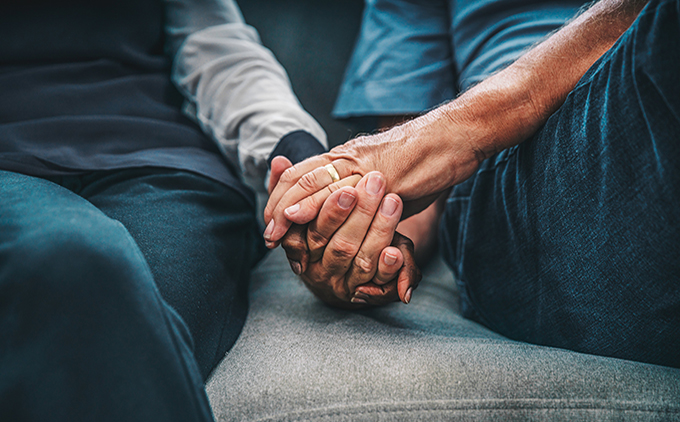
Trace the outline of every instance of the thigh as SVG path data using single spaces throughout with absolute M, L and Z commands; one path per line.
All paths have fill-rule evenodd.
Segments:
M 418 114 L 454 97 L 455 74 L 449 38 L 449 0 L 428 0 L 424 1 L 402 0 L 366 0 L 361 31 L 345 76 L 333 114 L 341 118 L 370 116 Z
M 680 89 L 676 81 L 680 47 L 680 30 L 677 1 L 653 1 L 613 48 L 591 68 L 558 111 L 532 139 L 486 162 L 467 190 L 457 189 L 466 203 L 465 216 L 457 213 L 452 201 L 445 220 L 450 233 L 457 229 L 455 242 L 449 242 L 450 260 L 464 283 L 471 303 L 481 321 L 511 338 L 587 352 L 680 367 L 680 216 L 677 211 L 680 206 Z
M 145 260 L 136 244 L 123 226 L 68 189 L 49 181 L 16 173 L 0 171 L 0 368 L 0 420 L 109 421 L 212 420 L 199 370 L 192 352 L 188 330 L 182 321 L 162 299 Z
M 189 327 L 195 346 L 195 354 L 203 375 L 207 376 L 236 340 L 245 321 L 247 310 L 247 285 L 250 270 L 263 255 L 265 250 L 255 216 L 254 207 L 235 190 L 199 175 L 182 171 L 158 169 L 140 169 L 108 173 L 85 180 L 85 188 L 79 193 L 110 217 L 121 222 L 134 238 L 147 261 L 163 297 L 181 316 Z

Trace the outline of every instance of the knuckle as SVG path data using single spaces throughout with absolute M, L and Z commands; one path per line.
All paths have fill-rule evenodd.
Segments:
M 394 225 L 391 225 L 378 222 L 377 224 L 373 224 L 370 230 L 371 230 L 372 234 L 380 238 L 381 239 L 389 237 L 387 241 L 388 245 L 391 240 L 395 229 Z
M 355 207 L 354 212 L 358 212 L 367 216 L 374 216 L 378 208 L 378 202 L 369 200 L 365 197 L 364 200 L 358 200 Z
M 346 217 L 341 211 L 337 210 L 332 210 L 331 212 L 327 214 L 327 217 L 328 221 L 327 225 L 334 227 L 338 227 L 344 223 L 346 219 Z
M 293 182 L 297 179 L 297 173 L 295 169 L 295 167 L 290 167 L 283 172 L 279 179 L 279 183 L 289 184 Z
M 357 246 L 341 237 L 336 237 L 334 241 L 332 248 L 330 248 L 330 252 L 335 259 L 341 261 L 347 261 L 352 260 L 355 256 L 358 250 Z
M 328 243 L 328 239 L 322 234 L 317 231 L 313 230 L 308 230 L 308 237 L 307 241 L 310 249 L 316 249 L 323 248 Z
M 281 245 L 285 248 L 306 248 L 306 233 L 307 231 L 306 226 L 302 225 L 292 224 L 288 231 L 281 240 Z
M 333 183 L 327 186 L 326 187 L 327 190 L 329 195 L 335 192 L 343 187 L 340 182 L 335 182 L 337 183 Z
M 307 249 L 304 240 L 297 236 L 285 236 L 281 242 L 281 246 L 287 251 L 294 251 Z
M 304 191 L 309 192 L 317 192 L 318 177 L 315 172 L 310 172 L 305 174 L 299 179 L 298 184 Z
M 354 260 L 353 265 L 355 269 L 359 274 L 364 275 L 371 275 L 375 273 L 375 265 L 372 260 L 368 257 L 362 254 L 358 254 Z
M 390 272 L 378 271 L 375 276 L 376 280 L 383 284 L 386 284 L 395 279 L 397 275 L 397 272 Z
M 299 202 L 300 206 L 302 210 L 317 210 L 321 207 L 323 203 L 322 199 L 318 198 L 317 195 L 312 195 L 305 198 Z

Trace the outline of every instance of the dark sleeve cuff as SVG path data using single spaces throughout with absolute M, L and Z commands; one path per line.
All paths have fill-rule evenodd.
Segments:
M 312 134 L 302 130 L 289 133 L 281 138 L 268 158 L 268 164 L 271 168 L 271 162 L 275 156 L 282 155 L 289 159 L 294 164 L 295 164 L 307 158 L 327 152 L 325 148 Z

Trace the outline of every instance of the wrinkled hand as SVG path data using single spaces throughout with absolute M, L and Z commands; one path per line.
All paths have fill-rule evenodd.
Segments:
M 293 223 L 301 224 L 312 220 L 329 194 L 325 188 L 330 184 L 330 175 L 322 166 L 333 163 L 341 178 L 358 174 L 363 176 L 372 171 L 380 171 L 388 181 L 387 192 L 398 194 L 404 201 L 404 218 L 423 210 L 443 190 L 465 180 L 475 172 L 481 162 L 495 153 L 523 142 L 536 132 L 561 105 L 590 67 L 612 47 L 629 28 L 647 2 L 611 0 L 598 2 L 507 67 L 471 88 L 454 100 L 437 108 L 418 118 L 380 134 L 357 138 L 333 149 L 328 153 L 303 161 L 285 173 L 271 195 L 265 211 L 265 240 L 276 243 Z
M 318 217 L 307 226 L 294 225 L 284 238 L 282 242 L 294 272 L 300 276 L 310 290 L 326 303 L 344 308 L 370 305 L 381 305 L 399 300 L 408 303 L 422 276 L 414 261 L 413 242 L 395 231 L 400 219 L 403 204 L 397 195 L 390 194 L 383 197 L 385 189 L 384 179 L 380 173 L 372 172 L 362 179 L 355 188 L 350 186 L 340 188 L 331 194 L 324 203 Z
M 283 172 L 278 183 L 271 193 L 265 212 L 265 240 L 273 244 L 282 238 L 292 223 L 304 224 L 315 218 L 325 201 L 339 185 L 350 186 L 358 175 L 362 177 L 375 170 L 383 174 L 386 181 L 386 191 L 400 196 L 404 201 L 404 218 L 422 211 L 445 189 L 468 178 L 478 167 L 484 155 L 469 142 L 470 137 L 462 125 L 454 125 L 449 116 L 435 110 L 426 115 L 385 132 L 369 136 L 360 137 L 334 148 L 330 152 L 306 160 Z M 331 162 L 343 179 L 333 184 L 330 174 L 323 166 Z M 461 128 L 455 132 L 450 127 Z

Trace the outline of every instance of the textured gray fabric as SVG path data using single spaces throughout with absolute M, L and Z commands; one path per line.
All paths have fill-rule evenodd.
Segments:
M 549 420 L 680 420 L 680 370 L 583 354 L 511 341 L 461 317 L 457 308 L 457 292 L 451 275 L 439 259 L 426 269 L 424 279 L 409 305 L 395 304 L 384 308 L 358 312 L 339 311 L 325 306 L 311 295 L 289 269 L 281 249 L 270 254 L 254 273 L 250 291 L 251 309 L 241 337 L 213 374 L 206 386 L 217 421 L 337 421 Z

